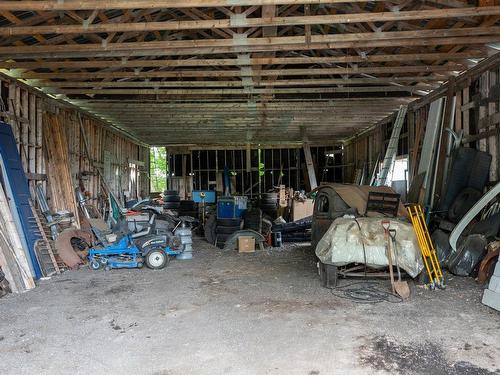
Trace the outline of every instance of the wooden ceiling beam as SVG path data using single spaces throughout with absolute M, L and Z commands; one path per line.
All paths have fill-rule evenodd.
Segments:
M 205 47 L 174 49 L 166 49 L 136 50 L 132 48 L 128 50 L 119 51 L 95 50 L 80 52 L 71 52 L 63 51 L 59 52 L 31 53 L 27 52 L 14 57 L 8 53 L 0 55 L 0 59 L 30 59 L 45 58 L 43 59 L 78 58 L 140 57 L 153 56 L 155 57 L 164 56 L 191 56 L 221 54 L 247 53 L 271 51 L 302 51 L 323 50 L 329 52 L 342 52 L 343 49 L 358 48 L 368 48 L 371 50 L 375 48 L 395 47 L 425 47 L 430 48 L 434 46 L 445 45 L 471 45 L 482 46 L 486 44 L 500 42 L 500 38 L 497 34 L 492 36 L 457 37 L 453 38 L 427 38 L 419 39 L 415 38 L 407 39 L 373 41 L 345 42 L 332 43 L 296 44 L 229 47 Z
M 93 88 L 87 89 L 63 89 L 57 90 L 57 94 L 74 95 L 161 95 L 169 95 L 173 96 L 186 95 L 238 95 L 261 94 L 289 94 L 312 93 L 347 93 L 370 92 L 374 93 L 387 92 L 416 92 L 429 87 L 409 86 L 369 86 L 367 87 L 337 87 L 321 88 L 323 87 L 299 88 L 257 89 L 167 89 L 97 89 Z
M 101 44 L 42 45 L 18 46 L 0 47 L 0 55 L 8 55 L 13 56 L 27 54 L 51 53 L 66 52 L 64 53 L 91 51 L 90 52 L 150 49 L 169 49 L 227 47 L 276 46 L 291 44 L 304 44 L 304 48 L 310 44 L 305 44 L 305 36 L 288 36 L 286 37 L 252 38 L 234 39 L 205 39 L 170 41 L 132 42 Z M 493 36 L 500 40 L 500 26 L 491 26 L 489 27 L 482 27 L 409 31 L 372 32 L 340 34 L 318 35 L 311 36 L 311 44 L 320 43 L 334 44 L 339 43 L 350 43 L 354 46 L 366 40 L 371 45 L 375 45 L 379 42 L 388 41 L 398 46 L 398 40 L 424 40 L 430 43 L 434 39 L 462 37 Z
M 260 0 L 186 0 L 182 1 L 174 0 L 157 0 L 153 1 L 135 0 L 88 0 L 84 1 L 74 0 L 37 0 L 33 1 L 27 0 L 13 0 L 9 1 L 0 1 L 0 10 L 21 11 L 44 11 L 85 10 L 134 9 L 186 8 L 249 6 L 277 5 L 300 4 L 331 4 L 361 2 L 366 2 L 366 0 Z
M 117 67 L 122 68 L 154 67 L 158 68 L 167 67 L 183 67 L 232 66 L 249 65 L 306 64 L 310 65 L 317 64 L 354 63 L 387 62 L 399 62 L 422 61 L 479 59 L 487 57 L 488 55 L 482 51 L 472 50 L 466 52 L 444 53 L 417 53 L 382 55 L 352 56 L 310 57 L 256 57 L 243 61 L 240 59 L 189 59 L 167 60 L 141 60 L 143 59 L 130 60 L 126 59 L 122 60 L 62 61 L 53 61 L 47 60 L 36 62 L 0 61 L 0 68 L 33 69 L 43 68 L 54 69 L 63 69 L 67 68 L 76 69 Z
M 37 81 L 29 82 L 31 86 L 40 87 L 75 87 L 96 88 L 100 87 L 117 88 L 151 87 L 156 88 L 193 87 L 243 87 L 243 82 L 239 81 L 160 81 L 156 82 L 146 81 L 133 81 L 89 82 L 71 82 Z M 284 80 L 260 80 L 254 83 L 254 86 L 290 86 L 335 85 L 383 84 L 387 84 L 396 82 L 398 83 L 443 81 L 447 80 L 442 76 L 433 76 L 388 77 L 386 78 L 357 78 L 335 79 L 306 79 Z
M 360 107 L 372 109 L 391 107 L 397 106 L 406 102 L 407 100 L 380 97 L 375 99 L 353 98 L 338 98 L 326 101 L 319 102 L 311 101 L 273 101 L 265 103 L 257 102 L 250 103 L 246 102 L 218 103 L 220 102 L 190 103 L 184 103 L 154 100 L 155 105 L 153 106 L 150 101 L 140 102 L 136 100 L 84 99 L 74 99 L 70 101 L 76 104 L 80 107 L 87 109 L 110 109 L 123 110 L 136 108 L 140 110 L 155 108 L 173 111 L 183 111 L 202 110 L 194 113 L 206 111 L 214 112 L 221 111 L 249 111 L 266 109 L 272 111 L 331 111 L 349 109 Z
M 182 20 L 178 21 L 172 20 L 160 22 L 137 22 L 67 25 L 17 26 L 0 28 L 0 36 L 10 36 L 44 34 L 81 34 L 127 32 L 149 32 L 171 30 L 221 29 L 245 27 L 269 27 L 299 25 L 342 24 L 348 23 L 401 21 L 425 19 L 437 19 L 500 15 L 500 6 L 461 8 L 444 10 L 440 9 L 393 12 L 343 14 L 302 16 L 257 18 L 231 19 L 203 19 L 188 21 Z
M 325 75 L 340 74 L 344 75 L 373 74 L 394 74 L 398 73 L 402 74 L 417 73 L 447 72 L 460 70 L 460 66 L 434 65 L 419 65 L 415 66 L 382 66 L 360 67 L 317 68 L 305 69 L 275 69 L 255 71 L 250 70 L 243 72 L 239 70 L 188 70 L 166 71 L 126 72 L 111 72 L 103 71 L 99 72 L 53 73 L 23 72 L 19 78 L 26 79 L 66 79 L 83 80 L 104 78 L 133 78 L 137 79 L 152 78 L 168 78 L 197 77 L 239 77 L 243 75 L 248 77 L 255 76 L 289 76 L 312 75 Z

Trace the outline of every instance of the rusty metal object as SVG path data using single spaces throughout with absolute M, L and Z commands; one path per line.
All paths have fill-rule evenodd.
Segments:
M 488 246 L 488 252 L 481 262 L 479 267 L 478 276 L 478 281 L 480 284 L 484 284 L 489 281 L 493 272 L 496 263 L 500 254 L 500 241 L 495 241 Z
M 335 219 L 342 216 L 350 211 L 352 213 L 356 212 L 361 215 L 364 215 L 368 198 L 370 192 L 387 193 L 395 193 L 392 188 L 384 186 L 377 187 L 369 186 L 362 186 L 351 184 L 337 184 L 334 183 L 321 185 L 321 186 L 312 191 L 318 191 L 315 200 L 311 233 L 311 246 L 314 249 Z M 398 216 L 408 217 L 407 211 L 401 203 L 399 203 Z M 370 212 L 367 216 L 380 215 L 380 214 Z
M 69 268 L 73 269 L 85 263 L 85 258 L 84 254 L 79 254 L 74 248 L 72 244 L 72 239 L 78 238 L 90 244 L 92 243 L 92 235 L 88 232 L 76 229 L 66 229 L 61 232 L 55 242 L 55 247 L 59 256 L 62 260 Z

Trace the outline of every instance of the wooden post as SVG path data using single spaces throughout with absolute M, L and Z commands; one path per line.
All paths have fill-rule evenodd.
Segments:
M 317 183 L 316 175 L 313 162 L 310 148 L 309 144 L 305 143 L 304 142 L 303 148 L 305 157 L 307 172 L 309 180 L 310 185 L 310 189 L 313 190 L 318 186 Z

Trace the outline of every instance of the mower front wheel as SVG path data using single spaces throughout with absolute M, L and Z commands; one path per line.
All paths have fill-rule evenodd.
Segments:
M 99 270 L 101 267 L 101 263 L 99 262 L 100 261 L 95 259 L 89 262 L 89 267 L 93 270 Z
M 169 262 L 169 256 L 163 249 L 159 248 L 157 249 L 153 249 L 148 252 L 145 257 L 145 261 L 147 266 L 151 269 L 163 269 Z

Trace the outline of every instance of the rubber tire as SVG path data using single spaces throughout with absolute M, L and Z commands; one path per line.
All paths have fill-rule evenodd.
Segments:
M 186 211 L 191 211 L 195 210 L 196 204 L 194 201 L 190 200 L 181 200 L 180 202 L 181 208 L 188 210 Z
M 165 190 L 163 193 L 164 196 L 178 196 L 178 191 L 172 190 Z
M 260 206 L 262 210 L 276 210 L 277 208 L 277 204 L 273 204 L 275 203 L 271 204 L 261 204 L 261 206 Z
M 221 243 L 225 243 L 227 239 L 232 235 L 230 234 L 216 234 L 216 242 L 217 244 Z
M 474 166 L 471 171 L 469 176 L 468 183 L 468 187 L 481 191 L 483 191 L 485 185 L 488 180 L 489 176 L 490 167 L 492 159 L 491 155 L 485 152 L 478 151 L 474 159 Z
M 241 229 L 240 226 L 217 226 L 216 229 L 216 233 L 219 234 L 231 234 Z
M 179 210 L 179 216 L 187 216 L 192 217 L 196 219 L 198 219 L 198 212 L 196 211 L 183 211 L 181 207 Z
M 241 219 L 237 218 L 239 219 L 217 219 L 217 226 L 221 226 L 232 227 L 239 226 L 241 222 Z
M 482 196 L 481 192 L 472 188 L 466 188 L 460 192 L 454 201 L 450 208 L 448 212 L 448 218 L 453 222 L 457 223 L 473 206 Z
M 145 256 L 145 262 L 148 268 L 152 269 L 157 270 L 165 268 L 168 264 L 170 260 L 168 254 L 165 253 L 163 249 L 158 248 L 154 248 L 149 251 Z M 164 260 L 162 264 L 158 266 L 155 266 L 151 264 L 150 257 L 151 257 L 156 253 L 160 253 L 164 256 Z
M 274 210 L 264 210 L 264 214 L 270 218 L 271 224 L 277 217 L 278 216 L 277 209 L 272 209 Z
M 180 197 L 177 195 L 166 195 L 163 199 L 164 202 L 179 202 L 179 207 L 180 205 Z
M 204 226 L 204 230 L 205 238 L 209 243 L 214 244 L 216 239 L 216 231 L 215 233 L 216 227 L 216 219 L 214 215 L 211 215 L 207 220 Z
M 277 200 L 278 198 L 278 193 L 262 193 L 261 196 L 261 201 L 272 200 Z
M 176 201 L 178 202 L 165 202 L 163 205 L 164 208 L 169 209 L 179 209 L 180 205 L 180 202 Z
M 93 261 L 89 262 L 89 268 L 93 270 L 99 270 L 101 268 L 102 264 L 97 260 L 91 260 Z

